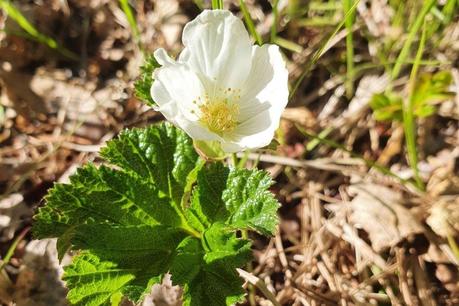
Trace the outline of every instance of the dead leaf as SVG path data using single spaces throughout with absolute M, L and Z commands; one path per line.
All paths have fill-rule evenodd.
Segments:
M 42 117 L 49 112 L 43 99 L 30 89 L 30 85 L 33 75 L 19 72 L 14 72 L 12 71 L 8 72 L 0 69 L 0 77 L 3 85 L 6 90 L 6 95 L 9 100 L 9 104 L 20 114 L 29 120 L 33 118 Z
M 50 305 L 59 306 L 64 306 L 68 305 L 66 298 L 66 288 L 60 278 L 63 272 L 62 268 L 59 264 L 57 257 L 56 244 L 56 239 L 46 239 L 42 240 L 34 240 L 29 243 L 26 248 L 26 252 L 23 259 L 23 264 L 20 269 L 14 288 L 13 298 L 17 305 L 28 306 L 46 306 Z
M 308 128 L 313 128 L 317 125 L 317 121 L 314 114 L 307 108 L 305 107 L 289 107 L 291 108 L 286 108 L 282 114 L 282 119 L 283 119 L 299 124 L 303 127 Z
M 152 288 L 150 294 L 146 296 L 144 300 L 141 305 L 144 306 L 181 306 L 181 297 L 182 291 L 179 286 L 173 286 L 172 283 L 170 274 L 166 274 L 163 280 L 162 284 L 155 284 Z
M 456 236 L 459 231 L 459 197 L 456 196 L 452 197 L 443 197 L 439 199 L 435 202 L 431 208 L 430 212 L 430 216 L 426 220 L 427 223 L 437 235 L 441 236 L 445 238 L 449 236 Z
M 422 226 L 415 218 L 408 209 L 403 206 L 403 198 L 401 194 L 384 186 L 368 183 L 362 183 L 353 185 L 349 187 L 349 192 L 356 195 L 351 202 L 351 213 L 350 220 L 356 226 L 363 229 L 368 233 L 372 246 L 377 253 L 387 248 L 392 247 L 407 238 L 423 232 Z
M 357 88 L 355 94 L 354 98 L 350 102 L 348 108 L 339 116 L 333 120 L 332 125 L 337 128 L 347 125 L 351 126 L 362 117 L 363 113 L 366 112 L 369 106 L 369 103 L 374 94 L 383 92 L 386 88 L 389 82 L 389 77 L 385 74 L 381 76 L 371 75 L 365 76 L 361 79 Z
M 459 177 L 457 176 L 456 165 L 459 158 L 459 148 L 455 148 L 454 150 L 450 150 L 446 149 L 441 151 L 435 156 L 428 157 L 428 168 L 430 168 L 431 174 L 426 187 L 427 192 L 432 196 L 436 197 L 440 195 L 448 194 L 453 195 L 459 193 Z
M 11 240 L 14 236 L 15 232 L 22 223 L 24 219 L 30 217 L 33 211 L 23 201 L 23 196 L 18 193 L 14 193 L 0 200 L 0 233 L 1 231 L 0 241 L 7 241 Z

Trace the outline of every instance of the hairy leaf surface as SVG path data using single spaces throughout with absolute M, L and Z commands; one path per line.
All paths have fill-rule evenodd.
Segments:
M 69 289 L 68 300 L 75 305 L 116 305 L 125 297 L 137 302 L 165 273 L 170 272 L 174 283 L 184 287 L 184 305 L 208 305 L 212 306 L 231 305 L 243 298 L 242 280 L 237 275 L 235 269 L 244 265 L 251 257 L 251 242 L 238 237 L 237 230 L 251 229 L 264 234 L 273 233 L 277 222 L 276 212 L 278 203 L 269 191 L 272 182 L 266 172 L 254 170 L 230 169 L 219 163 L 206 163 L 198 158 L 190 138 L 183 132 L 168 124 L 161 124 L 152 127 L 124 131 L 114 140 L 108 142 L 101 155 L 108 163 L 99 166 L 89 164 L 81 168 L 71 178 L 69 184 L 55 184 L 46 198 L 46 204 L 35 217 L 34 233 L 38 238 L 57 237 L 60 258 L 69 249 L 80 251 L 71 264 L 66 267 L 64 279 Z

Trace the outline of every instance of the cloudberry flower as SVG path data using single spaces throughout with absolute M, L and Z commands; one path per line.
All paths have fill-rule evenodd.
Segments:
M 205 10 L 195 19 L 185 26 L 182 36 L 184 48 L 177 60 L 172 60 L 162 48 L 155 51 L 154 55 L 161 67 L 155 70 L 151 94 L 157 109 L 170 121 L 181 128 L 195 140 L 218 142 L 224 152 L 234 152 L 267 146 L 271 141 L 279 123 L 281 114 L 288 101 L 288 73 L 285 63 L 277 46 L 266 44 L 262 46 L 253 45 L 241 20 L 225 10 Z

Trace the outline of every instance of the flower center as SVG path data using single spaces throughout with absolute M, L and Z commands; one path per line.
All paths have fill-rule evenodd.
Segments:
M 199 106 L 201 113 L 200 122 L 204 125 L 211 131 L 219 135 L 225 134 L 234 130 L 238 123 L 237 118 L 239 114 L 239 105 L 235 103 L 231 103 L 228 99 L 220 99 L 222 100 L 210 101 Z

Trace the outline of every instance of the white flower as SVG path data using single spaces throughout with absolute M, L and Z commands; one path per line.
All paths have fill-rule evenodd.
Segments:
M 241 20 L 225 10 L 205 10 L 195 19 L 185 26 L 182 36 L 184 48 L 176 61 L 170 58 L 163 49 L 159 49 L 153 54 L 161 67 L 155 70 L 151 94 L 153 99 L 157 104 L 156 108 L 170 121 L 181 128 L 195 140 L 219 142 L 224 152 L 234 152 L 263 147 L 270 143 L 279 124 L 281 114 L 288 101 L 288 73 L 285 63 L 277 46 L 273 45 L 254 46 Z

